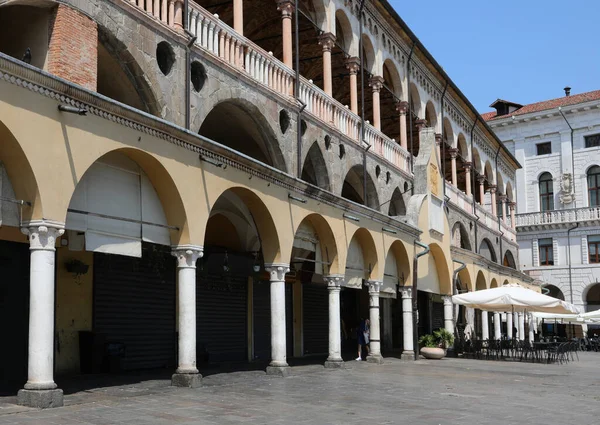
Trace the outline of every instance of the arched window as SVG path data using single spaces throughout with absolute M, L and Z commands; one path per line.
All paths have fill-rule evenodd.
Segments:
M 588 194 L 589 206 L 600 206 L 600 166 L 593 166 L 588 170 L 587 174 L 588 190 Z
M 551 174 L 545 171 L 539 178 L 539 185 L 540 207 L 541 211 L 549 211 L 554 210 L 554 202 L 553 183 L 553 179 Z

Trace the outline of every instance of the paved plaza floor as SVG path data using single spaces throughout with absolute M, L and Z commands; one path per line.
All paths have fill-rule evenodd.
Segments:
M 133 383 L 79 390 L 65 395 L 65 408 L 38 410 L 16 406 L 14 397 L 0 397 L 0 424 L 92 424 L 96 425 L 119 424 L 316 424 L 399 424 L 422 425 L 518 424 L 537 425 L 559 424 L 596 425 L 600 423 L 600 392 L 597 384 L 600 377 L 600 353 L 578 353 L 581 360 L 562 365 L 551 365 L 459 359 L 446 359 L 439 361 L 402 362 L 396 359 L 387 359 L 383 365 L 349 362 L 346 370 L 326 370 L 318 365 L 294 367 L 292 376 L 282 378 L 267 376 L 263 372 L 253 371 L 211 375 L 205 378 L 201 389 L 170 388 L 168 379 L 141 379 Z

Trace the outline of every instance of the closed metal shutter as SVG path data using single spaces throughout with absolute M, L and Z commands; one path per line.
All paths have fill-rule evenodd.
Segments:
M 247 276 L 229 273 L 201 272 L 197 273 L 197 339 L 199 360 L 207 360 L 212 363 L 219 362 L 238 362 L 247 360 Z
M 304 355 L 317 354 L 328 354 L 328 330 L 329 322 L 327 286 L 322 284 L 302 283 L 303 304 L 303 335 Z
M 5 391 L 12 394 L 24 385 L 27 379 L 28 337 L 29 309 L 29 261 L 30 257 L 28 244 L 4 241 L 0 241 L 0 334 L 2 338 L 2 349 L 0 349 L 0 393 Z
M 442 303 L 432 302 L 432 326 L 433 330 L 438 330 L 436 329 L 444 328 L 444 307 Z
M 137 258 L 98 253 L 94 253 L 94 332 L 98 335 L 106 338 L 106 344 L 115 347 L 112 343 L 121 343 L 125 345 L 125 352 L 119 367 L 126 370 L 156 368 L 174 368 L 176 348 L 176 290 L 175 259 L 170 252 L 170 248 L 158 245 L 144 243 L 142 249 L 142 258 Z

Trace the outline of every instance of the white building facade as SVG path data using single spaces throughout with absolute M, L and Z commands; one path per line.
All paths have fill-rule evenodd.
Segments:
M 516 223 L 521 269 L 539 281 L 546 288 L 543 292 L 573 303 L 586 311 L 600 309 L 600 90 L 571 96 L 567 87 L 565 97 L 524 106 L 500 100 L 491 105 L 498 110 L 482 116 L 523 166 L 516 174 Z

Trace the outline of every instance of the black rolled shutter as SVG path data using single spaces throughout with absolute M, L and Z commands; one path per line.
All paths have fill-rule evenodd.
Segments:
M 303 283 L 302 287 L 303 299 L 303 320 L 304 354 L 328 354 L 328 339 L 329 335 L 328 330 L 329 325 L 328 300 L 328 293 L 327 286 L 323 284 Z
M 270 329 L 270 283 L 267 281 L 256 281 L 253 286 L 253 297 L 254 352 L 254 360 L 269 361 L 271 356 Z
M 436 329 L 444 328 L 444 308 L 443 303 L 433 302 L 432 305 L 432 326 L 433 330 L 438 330 Z

